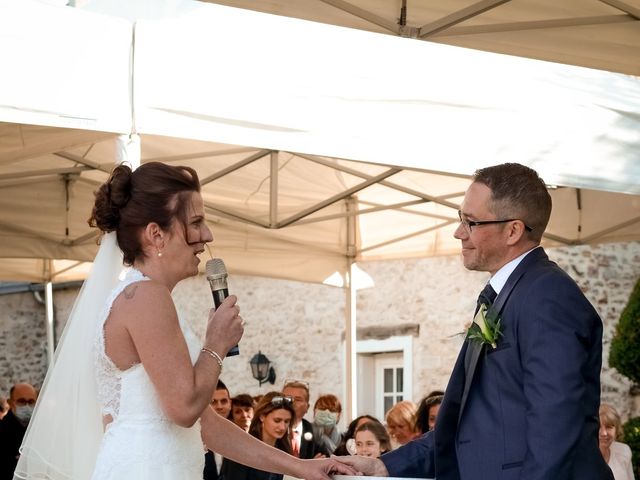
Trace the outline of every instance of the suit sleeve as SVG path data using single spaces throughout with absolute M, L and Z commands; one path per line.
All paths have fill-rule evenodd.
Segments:
M 249 475 L 249 467 L 231 460 L 225 459 L 222 471 L 222 477 L 226 480 L 252 480 Z
M 547 274 L 541 275 L 527 290 L 518 312 L 519 317 L 517 334 L 523 372 L 523 389 L 526 406 L 526 432 L 527 450 L 520 478 L 524 480 L 563 480 L 571 478 L 571 470 L 575 454 L 582 439 L 585 418 L 595 404 L 596 415 L 598 398 L 594 398 L 594 391 L 599 395 L 599 379 L 601 364 L 601 344 L 602 326 L 598 315 L 575 283 L 569 277 L 557 270 L 552 270 Z
M 434 436 L 432 431 L 427 433 L 395 450 L 385 454 L 380 457 L 391 477 L 404 477 L 431 478 L 435 477 L 434 458 Z

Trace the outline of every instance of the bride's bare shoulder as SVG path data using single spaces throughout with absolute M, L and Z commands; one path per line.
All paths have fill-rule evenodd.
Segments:
M 116 299 L 112 308 L 112 314 L 137 312 L 136 313 L 141 315 L 163 311 L 173 312 L 174 310 L 172 297 L 168 289 L 160 283 L 152 280 L 144 280 L 127 285 Z

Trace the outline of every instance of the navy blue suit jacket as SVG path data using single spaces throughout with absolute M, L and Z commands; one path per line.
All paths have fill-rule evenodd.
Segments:
M 391 476 L 429 478 L 446 480 L 614 480 L 598 449 L 602 324 L 600 318 L 573 280 L 554 263 L 550 261 L 542 248 L 537 248 L 525 256 L 509 278 L 490 310 L 500 315 L 502 336 L 495 349 L 483 345 L 464 402 L 463 395 L 465 380 L 464 358 L 470 343 L 465 342 L 454 367 L 438 416 L 435 432 L 430 432 L 402 447 L 381 457 Z

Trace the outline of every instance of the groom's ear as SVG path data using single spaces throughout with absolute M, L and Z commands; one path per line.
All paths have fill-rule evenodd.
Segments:
M 506 228 L 507 232 L 506 231 L 507 236 L 506 240 L 508 246 L 513 246 L 520 242 L 521 240 L 526 239 L 525 234 L 526 231 L 524 222 L 520 220 L 515 220 L 508 223 Z

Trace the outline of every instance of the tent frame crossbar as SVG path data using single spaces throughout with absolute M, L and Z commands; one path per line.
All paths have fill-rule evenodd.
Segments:
M 461 26 L 438 32 L 432 35 L 431 39 L 450 37 L 508 32 L 558 28 L 588 26 L 630 22 L 636 20 L 629 16 L 630 15 L 614 15 L 592 16 L 586 17 L 558 19 L 500 23 L 485 25 Z
M 354 194 L 372 185 L 403 170 L 399 168 L 390 168 L 378 175 L 370 178 L 348 189 L 297 213 L 278 223 L 278 228 L 283 228 L 317 211 L 341 200 L 345 199 Z
M 622 14 L 563 18 L 516 22 L 495 23 L 467 26 L 455 26 L 504 4 L 512 0 L 481 0 L 473 4 L 419 27 L 412 27 L 399 24 L 342 0 L 320 0 L 320 1 L 372 24 L 380 26 L 392 34 L 407 36 L 405 32 L 411 32 L 408 36 L 425 40 L 441 37 L 449 37 L 519 31 L 612 24 L 640 20 L 640 9 L 633 6 L 621 0 L 597 0 L 624 13 Z
M 419 28 L 419 38 L 424 38 L 448 29 L 453 26 L 463 22 L 469 19 L 477 16 L 487 11 L 507 3 L 512 0 L 481 0 L 481 1 L 454 12 L 431 23 L 424 25 Z
M 379 184 L 386 187 L 432 202 L 440 204 L 457 210 L 459 206 L 455 203 L 449 202 L 440 197 L 431 196 L 424 193 L 397 184 L 389 181 L 380 181 Z M 341 165 L 339 165 L 325 159 L 312 155 L 296 153 L 297 156 L 342 172 L 367 179 L 372 177 L 371 176 L 357 170 Z

